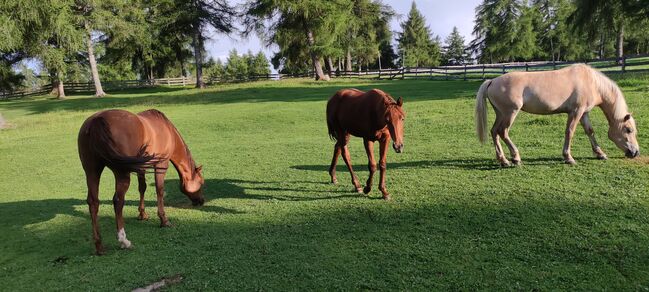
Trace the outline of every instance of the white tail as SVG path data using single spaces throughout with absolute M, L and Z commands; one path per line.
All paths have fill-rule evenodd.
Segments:
M 484 144 L 486 139 L 487 133 L 486 125 L 487 123 L 487 110 L 485 100 L 487 98 L 486 93 L 489 86 L 492 80 L 486 80 L 480 87 L 476 99 L 476 104 L 475 115 L 476 129 L 478 137 L 480 142 Z

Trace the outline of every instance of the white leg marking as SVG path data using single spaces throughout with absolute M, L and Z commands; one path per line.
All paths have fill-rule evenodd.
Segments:
M 126 238 L 126 234 L 123 227 L 118 232 L 117 234 L 118 240 L 120 243 L 121 248 L 126 249 L 131 248 L 132 246 L 131 242 Z

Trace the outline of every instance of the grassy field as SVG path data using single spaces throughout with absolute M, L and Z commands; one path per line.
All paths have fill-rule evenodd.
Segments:
M 520 114 L 510 134 L 522 153 L 523 167 L 500 169 L 491 146 L 477 143 L 473 115 L 477 82 L 336 80 L 328 83 L 297 80 L 226 85 L 202 91 L 190 89 L 152 89 L 119 93 L 100 99 L 80 95 L 61 101 L 46 99 L 0 102 L 0 111 L 14 127 L 0 132 L 0 280 L 3 290 L 130 290 L 179 273 L 184 279 L 169 290 L 582 290 L 649 290 L 649 168 L 645 159 L 629 160 L 606 138 L 607 124 L 599 108 L 591 116 L 598 138 L 610 160 L 594 160 L 587 138 L 580 129 L 572 147 L 577 166 L 562 165 L 561 151 L 566 117 Z M 108 108 L 121 108 L 135 112 L 154 107 L 166 113 L 182 133 L 198 163 L 204 165 L 207 203 L 195 209 L 179 191 L 177 174 L 172 169 L 167 177 L 167 214 L 174 227 L 161 229 L 155 215 L 154 187 L 146 191 L 150 221 L 137 221 L 137 188 L 134 182 L 127 194 L 126 231 L 135 248 L 120 251 L 116 238 L 111 200 L 114 189 L 111 171 L 104 171 L 100 192 L 100 226 L 108 255 L 94 257 L 84 178 L 77 154 L 76 137 L 82 121 L 96 111 Z M 340 160 L 338 186 L 330 185 L 327 170 L 334 144 L 328 138 L 324 116 L 326 101 L 338 88 L 379 88 L 405 99 L 406 120 L 405 153 L 388 153 L 387 186 L 394 200 L 382 201 L 376 184 L 369 198 L 353 193 L 349 176 Z M 649 152 L 649 79 L 643 75 L 619 80 L 638 123 L 640 146 Z M 361 139 L 351 140 L 352 160 L 363 183 L 368 173 Z

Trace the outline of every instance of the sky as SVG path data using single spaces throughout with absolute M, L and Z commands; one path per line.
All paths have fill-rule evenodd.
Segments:
M 453 26 L 457 26 L 459 31 L 464 37 L 467 43 L 472 40 L 473 21 L 475 14 L 475 8 L 480 4 L 481 0 L 417 0 L 416 3 L 418 9 L 426 19 L 428 25 L 435 36 L 439 36 L 443 40 L 449 35 L 452 30 Z M 211 34 L 211 40 L 206 43 L 206 49 L 211 57 L 222 59 L 224 62 L 231 49 L 236 48 L 239 53 L 244 53 L 250 50 L 254 53 L 263 50 L 269 60 L 277 49 L 276 47 L 268 47 L 261 43 L 258 37 L 253 34 L 247 39 L 242 39 L 238 36 L 228 36 L 217 34 Z M 408 0 L 383 0 L 383 3 L 390 5 L 399 16 L 391 22 L 391 28 L 393 32 L 400 31 L 400 23 L 406 20 L 411 7 L 412 1 Z M 230 2 L 233 4 L 240 4 L 245 2 L 245 0 L 236 0 Z

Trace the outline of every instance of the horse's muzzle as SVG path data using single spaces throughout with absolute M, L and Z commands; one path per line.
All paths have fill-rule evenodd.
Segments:
M 401 153 L 403 151 L 404 145 L 402 144 L 398 144 L 398 145 L 394 143 L 393 144 L 393 149 L 394 149 L 396 153 Z
M 203 206 L 205 201 L 204 197 L 200 197 L 200 198 L 190 200 L 192 201 L 192 205 L 195 206 Z
M 629 150 L 625 151 L 625 156 L 628 158 L 635 158 L 639 156 L 640 154 L 639 150 Z

